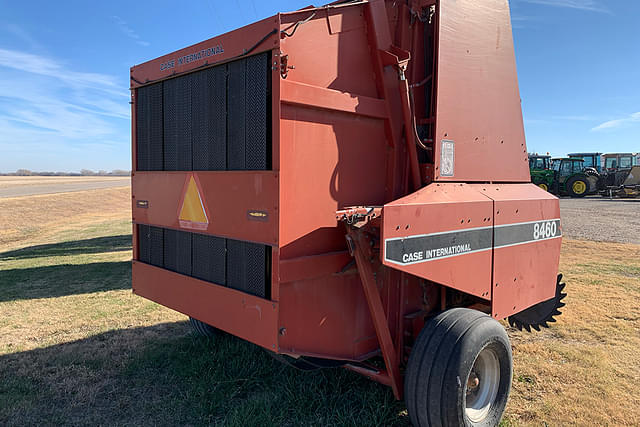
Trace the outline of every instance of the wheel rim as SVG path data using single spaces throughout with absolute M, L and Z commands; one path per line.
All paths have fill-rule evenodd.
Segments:
M 547 191 L 548 191 L 548 186 L 546 184 L 542 183 L 538 185 L 540 186 L 539 187 L 544 190 Z
M 583 194 L 586 190 L 586 184 L 582 181 L 575 181 L 572 186 L 574 193 L 579 194 Z
M 465 411 L 466 415 L 472 422 L 477 423 L 481 422 L 488 416 L 489 412 L 497 397 L 500 381 L 500 365 L 499 360 L 496 354 L 491 348 L 485 347 L 478 355 L 467 379 L 465 387 Z

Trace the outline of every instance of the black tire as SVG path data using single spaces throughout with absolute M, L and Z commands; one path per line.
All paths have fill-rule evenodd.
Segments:
M 511 386 L 512 372 L 512 358 L 511 347 L 505 330 L 500 323 L 485 314 L 475 310 L 460 308 L 456 308 L 444 312 L 428 321 L 419 335 L 410 355 L 405 378 L 405 399 L 412 424 L 417 427 L 438 426 L 468 426 L 479 427 L 498 425 L 506 406 Z M 488 399 L 484 416 L 467 410 L 467 396 L 470 404 L 481 395 L 482 387 L 490 386 L 496 396 Z M 492 372 L 495 380 L 483 382 L 479 375 L 471 374 L 473 368 L 479 372 L 484 372 L 475 362 L 494 359 Z M 468 385 L 474 378 L 478 380 L 476 396 Z M 488 396 L 495 395 L 489 391 Z M 474 415 L 479 418 L 472 419 Z
M 212 339 L 219 335 L 219 330 L 210 325 L 189 316 L 189 321 L 195 333 L 202 336 Z
M 588 179 L 583 175 L 576 175 L 567 180 L 565 187 L 568 194 L 572 197 L 576 198 L 580 198 L 586 196 L 589 192 L 590 185 Z M 581 182 L 584 187 L 584 191 L 580 192 L 575 190 L 574 185 Z M 581 185 L 580 188 L 583 188 Z

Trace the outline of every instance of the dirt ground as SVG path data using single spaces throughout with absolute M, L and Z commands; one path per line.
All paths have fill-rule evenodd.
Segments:
M 610 199 L 597 196 L 581 199 L 563 198 L 560 202 L 564 236 L 571 239 L 640 244 L 640 199 Z

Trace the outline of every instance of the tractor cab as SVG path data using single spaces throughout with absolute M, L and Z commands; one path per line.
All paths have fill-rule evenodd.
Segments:
M 575 158 L 584 160 L 583 168 L 594 168 L 597 172 L 602 173 L 602 165 L 601 161 L 602 153 L 572 153 L 567 155 L 570 158 Z
M 585 172 L 584 160 L 577 158 L 558 158 L 553 160 L 552 169 L 554 172 L 554 181 L 552 185 L 552 192 L 563 195 L 568 195 L 572 197 L 583 197 L 590 192 L 591 185 Z
M 551 157 L 548 155 L 540 155 L 534 154 L 536 155 L 529 155 L 529 164 L 530 170 L 551 170 Z
M 604 160 L 604 167 L 607 172 L 615 172 L 621 169 L 630 169 L 638 163 L 637 156 L 631 153 L 615 153 L 611 154 L 606 154 L 603 156 Z

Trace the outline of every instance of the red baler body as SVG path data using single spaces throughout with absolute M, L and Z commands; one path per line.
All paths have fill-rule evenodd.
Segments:
M 559 201 L 530 183 L 507 0 L 375 1 L 332 5 L 277 15 L 132 68 L 133 162 L 132 182 L 134 235 L 133 292 L 278 353 L 360 362 L 382 351 L 388 363 L 401 364 L 426 315 L 450 306 L 452 293 L 465 296 L 499 320 L 554 296 L 560 246 Z M 139 89 L 226 64 L 226 82 L 233 71 L 231 63 L 260 54 L 268 56 L 268 166 L 263 170 L 139 170 L 139 133 Z M 141 225 L 166 230 L 174 230 L 262 245 L 268 248 L 264 298 L 141 260 L 139 244 Z M 379 215 L 367 217 L 373 241 L 356 265 L 345 238 L 344 209 L 359 206 Z M 186 190 L 193 176 L 207 221 L 197 229 L 182 226 L 180 218 Z M 398 375 L 390 373 L 368 374 L 400 390 Z M 361 261 L 369 262 L 374 283 L 367 285 Z M 424 147 L 412 147 L 413 123 Z M 412 86 L 409 103 L 406 98 L 405 82 Z M 196 87 L 191 83 L 189 99 L 196 99 Z M 227 135 L 227 147 L 235 141 Z

